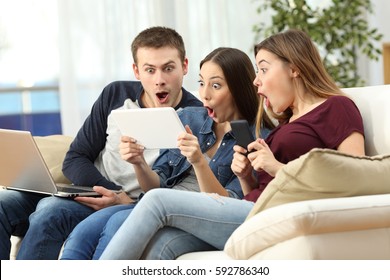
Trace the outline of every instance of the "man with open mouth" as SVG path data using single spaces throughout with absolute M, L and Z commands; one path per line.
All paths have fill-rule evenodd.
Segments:
M 137 201 L 141 191 L 133 169 L 129 164 L 122 160 L 119 153 L 120 131 L 111 118 L 111 111 L 115 109 L 125 109 L 159 107 L 173 107 L 177 109 L 189 106 L 202 106 L 201 102 L 189 92 L 182 88 L 183 78 L 187 73 L 188 66 L 183 39 L 175 30 L 164 27 L 151 27 L 139 33 L 133 41 L 131 47 L 132 55 L 134 60 L 133 69 L 135 76 L 139 81 L 115 81 L 105 87 L 93 106 L 91 111 L 70 147 L 63 164 L 64 175 L 76 185 L 94 186 L 95 191 L 100 193 L 102 197 L 86 200 L 80 199 L 70 200 L 47 197 L 7 190 L 0 193 L 0 223 L 5 226 L 0 230 L 0 259 L 10 259 L 10 236 L 15 235 L 24 237 L 17 259 L 57 259 L 64 241 L 76 225 L 95 212 L 93 223 L 94 227 L 80 227 L 79 239 L 71 239 L 67 244 L 69 249 L 63 252 L 74 253 L 72 249 L 87 246 L 93 248 L 98 241 L 93 238 L 98 237 L 108 218 L 121 207 L 126 207 L 132 202 Z M 144 156 L 149 165 L 153 164 L 158 155 L 159 150 L 151 150 Z M 119 195 L 111 190 L 123 190 Z M 76 256 L 81 259 L 91 256 Z M 87 250 L 78 250 L 78 252 L 90 252 Z

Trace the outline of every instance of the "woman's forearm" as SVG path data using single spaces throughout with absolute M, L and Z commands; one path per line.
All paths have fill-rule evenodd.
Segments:
M 256 188 L 258 184 L 257 180 L 253 174 L 251 174 L 251 175 L 245 178 L 242 178 L 238 177 L 240 182 L 240 183 L 244 196 L 248 194 L 250 192 L 255 188 Z
M 199 184 L 200 190 L 201 192 L 212 193 L 216 193 L 222 196 L 228 196 L 228 193 L 215 176 L 209 165 L 205 159 L 204 159 L 198 163 L 193 165 L 196 176 Z
M 135 164 L 133 165 L 137 178 L 138 181 L 142 190 L 146 192 L 151 189 L 160 187 L 160 179 L 156 172 L 151 169 L 149 165 L 145 162 L 140 164 Z

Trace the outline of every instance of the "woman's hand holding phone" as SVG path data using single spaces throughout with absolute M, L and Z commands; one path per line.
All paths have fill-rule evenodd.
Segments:
M 252 151 L 248 151 L 248 145 L 256 140 L 251 130 L 247 121 L 245 120 L 234 120 L 230 122 L 230 123 L 232 130 L 234 136 L 236 140 L 236 144 L 241 147 L 245 149 L 245 153 L 242 149 L 242 153 L 246 155 Z M 237 149 L 238 151 L 241 149 Z

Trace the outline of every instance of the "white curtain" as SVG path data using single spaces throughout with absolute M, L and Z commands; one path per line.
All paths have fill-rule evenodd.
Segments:
M 129 0 L 58 0 L 59 25 L 60 89 L 61 112 L 63 133 L 71 136 L 75 135 L 89 113 L 92 105 L 105 85 L 114 80 L 135 80 L 132 70 L 132 59 L 130 51 L 130 45 L 134 37 L 141 31 L 149 26 L 163 25 L 176 29 L 183 37 L 185 42 L 189 61 L 189 72 L 184 81 L 184 87 L 189 90 L 196 90 L 198 77 L 200 60 L 213 49 L 221 46 L 238 48 L 244 51 L 253 59 L 252 49 L 254 42 L 254 35 L 252 31 L 252 26 L 260 21 L 255 9 L 260 2 L 251 0 Z

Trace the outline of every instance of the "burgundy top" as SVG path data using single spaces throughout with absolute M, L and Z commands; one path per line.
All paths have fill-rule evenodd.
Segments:
M 280 125 L 273 130 L 265 140 L 277 160 L 285 164 L 293 160 L 315 148 L 324 148 L 335 149 L 350 135 L 354 132 L 358 132 L 364 135 L 363 120 L 357 107 L 353 101 L 347 97 L 343 96 L 333 96 L 309 112 L 297 119 L 289 123 L 285 123 Z M 269 182 L 274 178 L 262 170 L 258 175 L 259 186 L 246 195 L 244 199 L 255 202 Z

